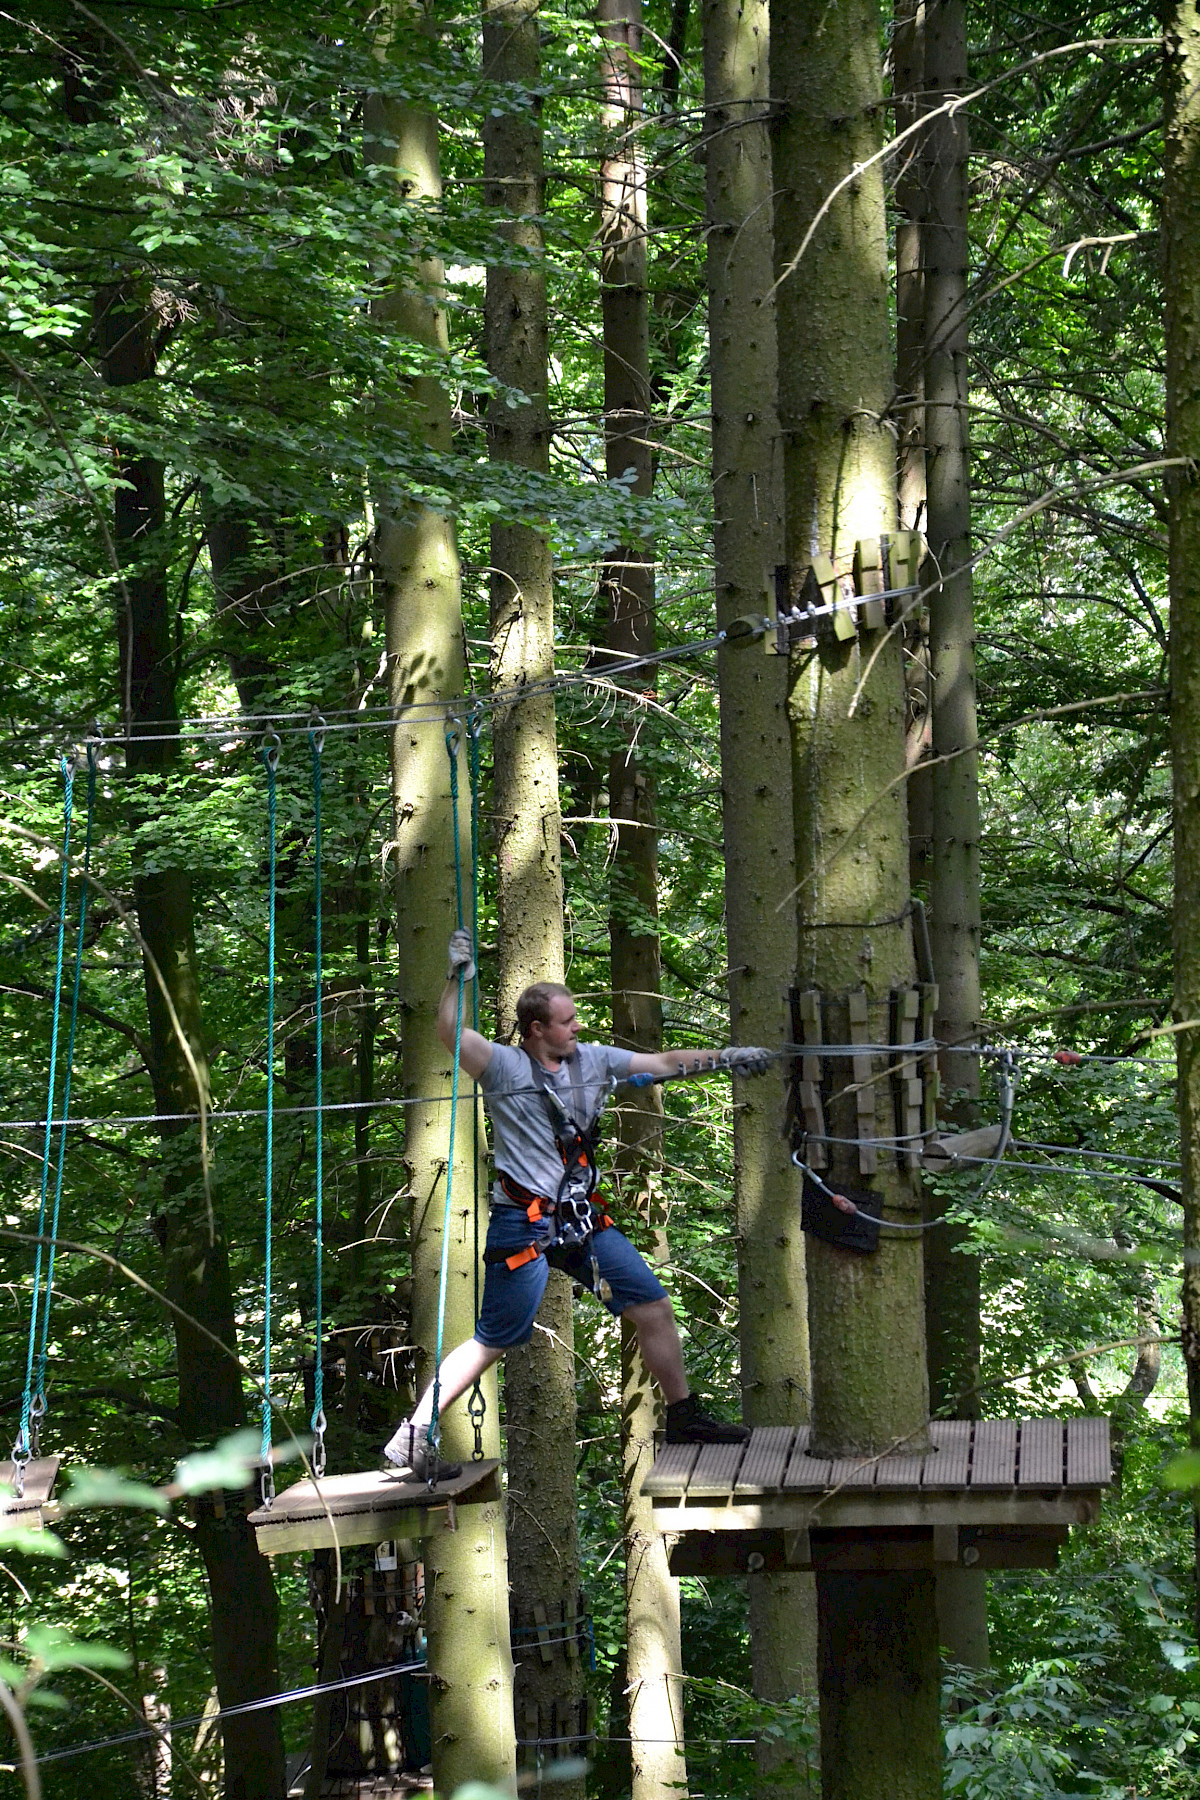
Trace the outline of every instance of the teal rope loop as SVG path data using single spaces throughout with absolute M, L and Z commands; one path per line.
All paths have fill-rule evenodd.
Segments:
M 439 1281 L 435 1365 L 430 1423 L 427 1429 L 427 1440 L 431 1453 L 431 1486 L 436 1470 L 436 1454 L 440 1439 L 440 1368 L 442 1363 L 451 1223 L 452 1194 L 461 1045 L 464 1016 L 465 978 L 461 967 L 458 971 L 458 985 L 442 1235 Z M 450 769 L 450 788 L 455 875 L 457 927 L 461 930 L 464 920 L 461 848 L 459 838 L 459 797 L 458 760 L 462 732 L 453 720 L 446 727 L 445 740 Z
M 67 1126 L 71 1102 L 73 1061 L 78 1025 L 84 940 L 88 904 L 97 768 L 97 744 L 90 741 L 87 746 L 87 777 L 84 851 L 78 913 L 77 935 L 66 1056 L 59 1142 L 38 1360 L 36 1390 L 31 1410 L 36 1422 L 34 1438 L 46 1412 L 46 1372 L 58 1234 L 64 1178 Z
M 269 1506 L 274 1498 L 274 1482 L 271 1464 L 272 1433 L 271 1368 L 272 1338 L 273 1186 L 276 902 L 277 894 L 276 843 L 276 779 L 281 741 L 272 730 L 260 753 L 267 778 L 268 819 L 268 913 L 266 1053 L 267 1071 L 265 1170 L 265 1219 L 264 1350 L 260 1490 L 264 1506 Z
M 33 1379 L 43 1262 L 43 1241 L 48 1197 L 55 1095 L 57 1083 L 57 1058 L 63 972 L 75 761 L 63 755 L 60 764 L 64 785 L 60 891 L 46 1117 L 44 1135 L 33 1293 L 19 1427 L 12 1458 L 14 1465 L 13 1492 L 19 1498 L 24 1492 L 24 1468 L 31 1456 L 30 1421 L 33 1402 Z
M 324 1474 L 326 1463 L 325 1436 L 327 1424 L 323 1408 L 323 1044 L 322 835 L 322 755 L 324 740 L 324 721 L 318 713 L 309 736 L 312 759 L 314 833 L 315 990 L 315 1122 L 316 1137 L 315 1160 L 315 1320 L 314 1403 L 311 1419 L 313 1433 L 312 1468 L 318 1479 Z
M 467 721 L 469 760 L 471 853 L 471 914 L 472 944 L 477 956 L 479 939 L 479 850 L 480 738 L 483 726 L 483 709 L 477 700 Z M 480 1089 L 477 1081 L 472 1084 L 473 1303 L 475 1319 L 479 1318 L 481 1251 L 479 1236 L 480 1194 Z M 467 1412 L 474 1433 L 473 1460 L 482 1460 L 484 1454 L 483 1429 L 486 1413 L 486 1402 L 478 1376 L 468 1395 Z M 480 1024 L 479 982 L 477 975 L 472 991 L 472 1027 L 478 1032 Z

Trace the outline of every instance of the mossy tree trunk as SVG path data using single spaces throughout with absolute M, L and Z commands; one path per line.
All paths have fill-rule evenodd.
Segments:
M 578 1753 L 569 1737 L 586 1726 L 583 1666 L 575 1644 L 559 1641 L 547 1662 L 536 1648 L 538 1622 L 550 1622 L 552 1638 L 566 1640 L 579 1613 L 579 1559 L 575 1473 L 575 1382 L 571 1287 L 564 1273 L 552 1271 L 532 1342 L 509 1353 L 505 1365 L 509 1553 L 517 1647 L 515 1711 L 524 1764 Z M 547 405 L 547 302 L 540 217 L 544 204 L 538 0 L 483 0 L 483 71 L 486 81 L 505 84 L 523 105 L 486 112 L 483 130 L 486 203 L 513 215 L 504 236 L 534 260 L 522 267 L 489 267 L 484 325 L 489 370 L 529 399 L 515 409 L 497 400 L 488 410 L 488 437 L 492 459 L 543 473 L 549 469 L 550 428 Z M 497 1033 L 506 1037 L 515 1018 L 515 999 L 531 981 L 563 979 L 563 906 L 555 703 L 553 693 L 539 693 L 493 711 L 493 803 L 498 863 L 499 950 L 497 990 Z M 554 673 L 553 559 L 545 533 L 522 523 L 494 524 L 491 534 L 492 686 L 508 691 L 543 682 Z M 583 1792 L 574 1781 L 562 1790 L 567 1800 Z M 539 1739 L 555 1740 L 539 1752 Z
M 950 1044 L 978 1044 L 980 1017 L 980 851 L 975 656 L 968 423 L 968 132 L 966 111 L 934 116 L 929 125 L 925 160 L 928 209 L 924 229 L 924 338 L 929 557 L 922 575 L 930 591 L 929 659 L 933 707 L 932 746 L 935 757 L 953 758 L 932 768 L 932 853 L 929 874 L 931 948 L 940 997 L 935 1022 L 937 1036 Z M 943 1225 L 926 1237 L 926 1305 L 931 1403 L 941 1414 L 977 1417 L 980 1344 L 979 1260 L 962 1253 L 964 1230 Z M 980 1667 L 987 1664 L 987 1577 L 977 1572 L 958 1568 L 938 1573 L 941 1639 L 957 1661 Z M 966 0 L 925 0 L 925 87 L 932 108 L 967 89 Z M 966 1129 L 975 1124 L 980 1082 L 979 1056 L 949 1051 L 941 1056 L 942 1092 L 950 1097 L 948 1114 Z
M 463 1096 L 452 1171 L 448 1166 L 450 1058 L 438 1040 L 435 1019 L 446 967 L 446 939 L 455 922 L 454 842 L 443 726 L 425 714 L 404 720 L 407 705 L 462 695 L 465 673 L 458 550 L 451 520 L 380 485 L 372 563 L 385 611 L 390 703 L 401 715 L 391 739 L 393 818 L 392 866 L 395 880 L 404 1098 L 436 1097 L 406 1108 L 405 1167 L 412 1212 L 413 1330 L 422 1385 L 433 1374 L 446 1181 L 453 1178 L 444 1350 L 470 1336 L 474 1328 L 475 1242 L 470 1087 Z M 434 1779 L 443 1794 L 472 1779 L 514 1786 L 515 1765 L 504 1509 L 498 1504 L 460 1508 L 457 1528 L 424 1541 Z M 417 206 L 441 197 L 436 119 L 394 96 L 376 92 L 367 99 L 363 123 L 367 154 L 391 170 L 402 193 Z M 375 304 L 377 324 L 441 353 L 449 348 L 440 264 L 430 258 L 420 270 L 421 285 L 399 286 Z M 378 403 L 405 410 L 432 446 L 447 453 L 452 442 L 449 393 L 432 372 Z M 445 1454 L 468 1459 L 474 1442 L 464 1398 L 446 1412 L 442 1428 Z M 494 1374 L 485 1381 L 484 1453 L 498 1455 L 497 1389 Z M 459 849 L 469 872 L 469 838 L 464 815 Z M 392 49 L 384 26 L 378 50 L 385 61 Z
M 707 0 L 703 11 L 707 209 L 707 273 L 712 404 L 716 620 L 722 629 L 741 616 L 772 613 L 774 569 L 782 557 L 782 462 L 776 399 L 778 372 L 774 299 L 768 7 L 765 0 Z M 778 1046 L 788 1040 L 788 993 L 795 971 L 794 871 L 786 661 L 758 644 L 727 644 L 719 653 L 723 814 L 731 1028 L 733 1042 Z M 734 1165 L 743 1413 L 751 1425 L 799 1423 L 808 1418 L 809 1377 L 803 1234 L 799 1228 L 799 1180 L 784 1137 L 785 1066 L 781 1061 L 766 1077 L 734 1083 Z M 777 1702 L 816 1689 L 815 1594 L 811 1575 L 750 1577 L 749 1598 L 755 1693 Z M 763 1743 L 759 1763 L 774 1795 L 808 1783 L 806 1767 L 792 1768 L 789 1753 Z
M 923 224 L 927 211 L 926 174 L 921 133 L 905 139 L 896 172 L 895 199 L 896 382 L 898 505 L 900 529 L 926 531 L 926 488 Z M 916 766 L 930 753 L 931 717 L 927 606 L 914 609 L 905 625 L 907 714 L 906 737 L 908 760 L 913 770 L 907 785 L 910 843 L 910 869 L 913 886 L 924 891 L 932 842 L 932 772 Z M 896 0 L 892 41 L 892 71 L 897 133 L 915 125 L 925 108 L 925 34 L 926 0 Z
M 602 121 L 607 134 L 601 178 L 601 270 L 606 468 L 609 479 L 629 479 L 634 495 L 650 495 L 654 479 L 645 170 L 637 134 L 644 110 L 638 58 L 642 48 L 642 0 L 599 0 L 597 15 L 602 43 Z M 622 1329 L 622 1472 L 626 1558 L 627 1694 L 633 1800 L 662 1800 L 687 1778 L 683 1761 L 678 1584 L 668 1573 L 666 1549 L 640 1487 L 653 1459 L 658 1403 L 628 1327 Z M 614 1040 L 627 1047 L 655 1051 L 662 1043 L 654 777 L 637 756 L 638 717 L 632 700 L 624 742 L 609 758 L 609 811 L 616 824 L 610 888 L 610 931 Z M 606 563 L 601 576 L 612 677 L 619 682 L 621 661 L 653 652 L 656 636 L 653 542 L 623 544 Z M 658 1255 L 667 1254 L 661 1196 L 661 1100 L 652 1088 L 621 1103 L 621 1197 L 654 1231 Z M 648 671 L 638 671 L 636 689 L 653 687 Z
M 785 536 L 788 562 L 800 569 L 819 551 L 847 568 L 857 538 L 877 538 L 896 524 L 895 445 L 885 417 L 893 382 L 883 188 L 879 164 L 863 168 L 879 145 L 883 114 L 879 59 L 880 21 L 873 0 L 850 0 L 838 10 L 784 7 L 773 19 L 772 89 L 781 103 L 774 139 L 781 419 L 785 448 Z M 905 699 L 899 642 L 865 631 L 845 645 L 832 639 L 794 655 L 790 699 L 798 883 L 798 980 L 823 994 L 827 1042 L 850 1042 L 850 995 L 865 996 L 867 1041 L 890 1042 L 892 994 L 914 981 L 905 796 Z M 942 1791 L 936 1610 L 932 1574 L 818 1575 L 822 1783 L 827 1800 L 927 1800 Z M 895 1444 L 919 1450 L 928 1443 L 921 1234 L 885 1232 L 878 1251 L 867 1258 L 810 1238 L 808 1264 L 814 1448 L 825 1454 L 877 1453 Z M 919 1218 L 920 1198 L 911 1176 L 881 1151 L 876 1174 L 861 1175 L 856 1147 L 831 1143 L 829 1181 L 871 1195 L 872 1209 L 911 1224 Z M 854 1139 L 859 1115 L 843 1062 L 834 1066 L 827 1116 L 830 1138 Z M 873 1130 L 881 1138 L 894 1132 L 892 1097 L 885 1078 L 874 1083 Z M 825 196 L 856 169 L 794 268 L 786 274 Z
M 152 1222 L 164 1259 L 164 1290 L 180 1311 L 174 1315 L 180 1427 L 190 1445 L 208 1445 L 246 1423 L 226 1236 L 220 1215 L 210 1216 L 202 1169 L 199 1128 L 174 1119 L 163 1125 L 163 1190 Z M 155 458 L 117 447 L 122 483 L 114 498 L 113 536 L 124 571 L 116 605 L 122 704 L 130 737 L 126 769 L 139 781 L 134 806 L 145 822 L 157 792 L 178 761 L 177 648 L 167 568 L 164 468 Z M 134 908 L 147 952 L 144 962 L 155 1110 L 162 1115 L 195 1115 L 209 1094 L 191 880 L 186 868 L 167 867 L 134 872 Z M 232 1706 L 278 1691 L 277 1604 L 270 1566 L 259 1554 L 246 1517 L 249 1502 L 243 1495 L 217 1513 L 209 1501 L 196 1504 L 196 1541 L 208 1576 L 214 1673 L 221 1706 Z M 140 299 L 114 287 L 98 297 L 94 335 L 105 380 L 124 389 L 154 380 L 153 319 Z M 278 1800 L 283 1791 L 282 1737 L 278 1713 L 267 1711 L 227 1721 L 223 1729 L 226 1800 Z M 182 1044 L 160 985 L 161 976 L 187 1044 Z
M 1170 471 L 1169 579 L 1170 583 L 1171 709 L 1174 816 L 1174 1015 L 1178 1022 L 1200 1019 L 1200 481 L 1195 470 L 1200 461 L 1200 209 L 1200 14 L 1194 0 L 1179 0 L 1166 17 L 1168 112 L 1164 229 L 1168 454 L 1190 458 L 1188 467 Z M 1187 1375 L 1191 1446 L 1200 1452 L 1200 1031 L 1189 1029 L 1176 1033 L 1183 1189 L 1182 1343 Z M 1200 1487 L 1193 1492 L 1196 1570 L 1200 1583 Z

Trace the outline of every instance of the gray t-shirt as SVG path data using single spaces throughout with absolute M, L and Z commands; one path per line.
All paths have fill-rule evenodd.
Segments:
M 491 1057 L 479 1081 L 492 1130 L 494 1162 L 497 1174 L 504 1173 L 536 1194 L 552 1197 L 557 1194 L 563 1173 L 563 1160 L 556 1145 L 545 1102 L 524 1050 L 508 1045 L 493 1044 Z M 584 1117 L 575 1121 L 584 1126 L 592 1115 L 610 1076 L 621 1079 L 628 1075 L 633 1052 L 613 1047 L 581 1043 L 575 1047 L 584 1101 Z M 569 1115 L 576 1117 L 570 1070 L 565 1063 L 549 1073 Z M 503 1192 L 497 1189 L 493 1198 L 504 1200 Z

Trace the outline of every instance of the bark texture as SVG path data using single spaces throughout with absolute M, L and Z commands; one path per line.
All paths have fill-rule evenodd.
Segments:
M 221 1218 L 210 1219 L 203 1181 L 198 1127 L 174 1122 L 161 1126 L 164 1149 L 163 1190 L 153 1223 L 164 1261 L 164 1292 L 187 1316 L 174 1315 L 180 1427 L 189 1444 L 207 1445 L 245 1424 L 227 1243 Z M 115 495 L 113 534 L 124 572 L 117 605 L 121 684 L 131 741 L 127 769 L 142 782 L 134 805 L 145 818 L 152 812 L 157 784 L 177 762 L 177 654 L 166 566 L 164 472 L 160 461 L 118 448 L 122 486 Z M 184 868 L 134 871 L 134 908 L 146 947 L 145 978 L 155 1109 L 162 1115 L 195 1114 L 208 1081 L 190 875 Z M 221 1706 L 231 1706 L 277 1691 L 277 1604 L 270 1566 L 259 1554 L 247 1518 L 246 1496 L 230 1497 L 221 1517 L 204 1501 L 196 1507 L 196 1541 L 208 1575 L 214 1672 Z M 282 1736 L 277 1713 L 263 1712 L 227 1721 L 223 1731 L 226 1800 L 277 1800 L 283 1789 Z M 105 379 L 116 388 L 154 379 L 153 319 L 136 299 L 114 288 L 98 297 L 94 334 Z M 162 976 L 190 1052 L 180 1042 L 155 970 Z M 225 1355 L 208 1333 L 229 1348 Z
M 883 191 L 879 165 L 864 167 L 880 142 L 882 107 L 878 11 L 868 0 L 835 9 L 786 8 L 773 20 L 772 87 L 781 104 L 774 138 L 781 418 L 784 432 L 786 559 L 799 570 L 819 551 L 846 568 L 857 538 L 876 538 L 896 524 L 895 449 L 884 418 L 893 383 Z M 798 980 L 823 993 L 827 1042 L 849 1042 L 851 993 L 866 997 L 868 1041 L 890 1042 L 892 991 L 913 984 L 906 807 L 901 776 L 905 757 L 905 700 L 899 644 L 862 629 L 853 641 L 794 654 L 790 700 L 798 883 Z M 936 1612 L 932 1579 L 916 1576 L 846 1578 L 818 1577 L 822 1786 L 827 1800 L 930 1800 L 941 1791 Z M 921 1234 L 886 1234 L 876 1254 L 862 1257 L 810 1238 L 808 1265 L 814 1447 L 823 1454 L 875 1453 L 901 1442 L 911 1450 L 928 1444 Z M 878 1174 L 863 1176 L 853 1146 L 830 1145 L 830 1183 L 871 1193 L 874 1211 L 912 1223 L 921 1206 L 912 1177 L 880 1152 Z M 826 1112 L 830 1137 L 854 1139 L 859 1114 L 841 1063 Z M 877 1081 L 873 1125 L 877 1136 L 892 1135 L 894 1114 L 887 1081 Z M 828 193 L 856 169 L 795 265 L 803 237 Z
M 940 997 L 934 1029 L 950 1045 L 980 1041 L 980 835 L 977 751 L 977 727 L 968 422 L 968 126 L 965 110 L 931 120 L 927 142 L 927 217 L 924 229 L 925 297 L 925 391 L 928 503 L 929 658 L 933 705 L 932 746 L 935 757 L 955 757 L 932 768 L 932 851 L 929 874 L 931 948 Z M 964 1230 L 943 1226 L 926 1237 L 926 1306 L 931 1402 L 936 1411 L 954 1417 L 977 1416 L 980 1345 L 979 1260 L 961 1253 Z M 987 1663 L 986 1575 L 958 1569 L 937 1577 L 942 1639 L 957 1661 L 979 1666 Z M 925 0 L 926 86 L 932 108 L 967 89 L 966 0 Z M 947 1116 L 966 1130 L 978 1122 L 979 1057 L 946 1051 L 940 1059 Z
M 580 1611 L 575 1465 L 575 1376 L 570 1282 L 552 1270 L 532 1341 L 506 1356 L 505 1379 L 509 1550 L 517 1657 L 514 1709 L 524 1764 L 578 1754 L 573 1735 L 587 1730 L 583 1665 L 569 1627 Z M 486 352 L 490 373 L 529 398 L 516 408 L 497 401 L 488 410 L 488 439 L 492 459 L 548 472 L 550 432 L 547 404 L 547 302 L 542 255 L 543 165 L 540 100 L 539 0 L 484 0 L 483 71 L 485 79 L 511 88 L 512 109 L 488 110 L 483 127 L 485 202 L 512 215 L 504 236 L 535 260 L 522 268 L 488 267 L 485 311 Z M 508 1035 L 520 991 L 535 980 L 563 980 L 563 903 L 555 705 L 552 693 L 540 693 L 493 712 L 493 805 L 498 863 L 499 958 L 497 992 L 498 1034 Z M 552 550 L 544 533 L 524 524 L 494 524 L 491 534 L 492 687 L 518 691 L 554 674 Z M 536 1648 L 538 1622 L 550 1622 L 556 1643 L 549 1662 Z M 583 1793 L 574 1781 L 564 1791 L 564 1800 Z
M 1200 15 L 1193 0 L 1181 0 L 1166 16 L 1168 116 L 1164 222 L 1164 244 L 1168 454 L 1193 459 L 1187 468 L 1170 471 L 1169 561 L 1175 901 L 1174 927 L 1175 1017 L 1178 1022 L 1200 1018 L 1200 489 L 1195 468 L 1200 459 L 1200 218 Z M 1182 1345 L 1187 1373 L 1191 1446 L 1200 1451 L 1200 1032 L 1192 1029 L 1176 1033 L 1183 1197 Z M 1200 1492 L 1193 1493 L 1196 1567 L 1200 1575 Z
M 918 133 L 907 139 L 899 154 L 895 191 L 896 382 L 898 506 L 901 529 L 926 531 L 926 466 L 924 330 L 925 319 L 922 229 L 927 212 L 926 167 L 922 135 Z M 907 783 L 911 877 L 914 887 L 925 887 L 932 840 L 932 772 L 916 769 L 931 747 L 931 708 L 927 606 L 916 606 L 905 623 L 908 762 L 914 770 Z M 925 36 L 926 0 L 895 0 L 892 61 L 896 129 L 898 134 L 916 123 L 925 109 Z
M 644 111 L 641 82 L 642 0 L 599 0 L 597 15 L 602 45 L 602 121 L 606 136 L 601 176 L 601 269 L 606 467 L 609 480 L 625 479 L 634 494 L 649 495 L 653 484 L 646 185 L 637 132 Z M 653 1432 L 659 1421 L 658 1402 L 628 1329 L 622 1327 L 622 1471 L 626 1557 L 627 1684 L 632 1800 L 663 1800 L 687 1777 L 681 1751 L 683 1726 L 678 1584 L 669 1574 L 665 1546 L 640 1487 L 653 1459 Z M 614 1039 L 620 1045 L 651 1051 L 662 1046 L 654 783 L 637 756 L 638 716 L 634 713 L 609 766 L 609 808 L 617 833 L 610 882 L 610 928 Z M 621 661 L 646 654 L 655 648 L 654 545 L 646 542 L 620 546 L 601 572 L 612 676 L 619 681 Z M 661 1234 L 661 1100 L 651 1088 L 623 1102 L 619 1119 L 623 1201 Z M 651 687 L 645 672 L 638 673 L 636 689 Z
M 706 125 L 707 273 L 712 404 L 716 620 L 722 629 L 744 614 L 773 614 L 774 567 L 782 558 L 782 466 L 776 398 L 778 362 L 772 285 L 774 281 L 768 7 L 765 0 L 707 0 L 703 10 Z M 719 653 L 723 811 L 731 1032 L 733 1042 L 781 1046 L 789 1037 L 787 995 L 795 970 L 795 914 L 788 902 L 794 878 L 786 660 L 756 644 L 726 644 Z M 787 1105 L 782 1061 L 767 1076 L 734 1084 L 734 1165 L 743 1415 L 753 1425 L 800 1423 L 808 1418 L 809 1369 L 803 1233 L 799 1229 L 799 1180 L 780 1126 Z M 816 1614 L 812 1576 L 750 1577 L 749 1598 L 755 1693 L 775 1702 L 816 1690 Z M 764 1743 L 759 1762 L 776 1795 L 806 1781 L 808 1770 Z
M 515 1763 L 504 1509 L 498 1504 L 460 1509 L 457 1528 L 424 1541 L 434 1779 L 441 1793 L 475 1779 L 514 1789 Z M 446 749 L 441 726 L 401 719 L 391 738 L 393 836 L 404 1096 L 447 1096 L 451 1085 L 450 1057 L 438 1041 L 434 1021 L 445 972 L 446 938 L 455 920 L 454 849 Z M 395 707 L 462 694 L 465 674 L 458 551 L 451 521 L 386 489 L 379 493 L 373 558 L 386 618 L 390 702 Z M 433 1373 L 448 1156 L 448 1107 L 436 1102 L 406 1108 L 405 1168 L 412 1211 L 413 1328 L 422 1385 Z M 363 119 L 367 153 L 391 168 L 403 193 L 416 202 L 441 196 L 436 119 L 394 99 L 369 95 Z M 470 1092 L 468 1085 L 456 1145 L 444 1350 L 472 1335 L 475 1275 Z M 449 346 L 439 263 L 427 261 L 420 285 L 393 289 L 375 308 L 379 325 L 442 352 Z M 399 400 L 431 444 L 448 452 L 451 434 L 449 395 L 433 375 L 417 379 Z M 442 1430 L 445 1453 L 453 1459 L 469 1458 L 474 1443 L 464 1397 L 445 1413 Z M 484 1451 L 494 1457 L 500 1448 L 495 1375 L 485 1380 Z M 469 840 L 464 817 L 460 853 L 469 870 Z

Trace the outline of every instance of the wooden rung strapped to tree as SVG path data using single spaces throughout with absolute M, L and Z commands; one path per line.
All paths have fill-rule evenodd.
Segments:
M 802 1058 L 799 1091 L 800 1109 L 808 1139 L 806 1157 L 811 1168 L 822 1169 L 828 1166 L 828 1152 L 824 1140 L 826 1131 L 821 1092 L 822 1066 L 820 1056 L 807 1055 Z M 821 1000 L 820 990 L 808 989 L 799 993 L 799 1013 L 804 1045 L 817 1048 L 823 1043 Z
M 457 1506 L 499 1500 L 496 1459 L 465 1464 L 458 1475 L 431 1485 L 406 1473 L 374 1471 L 302 1481 L 280 1493 L 271 1506 L 257 1509 L 248 1516 L 262 1555 L 364 1544 L 378 1544 L 397 1537 L 421 1538 L 443 1529 L 455 1530 Z
M 852 1080 L 855 1093 L 859 1172 L 865 1174 L 876 1173 L 878 1168 L 878 1151 L 875 1143 L 876 1095 L 874 1060 L 871 1053 L 865 1053 L 851 1057 Z M 869 1011 L 866 990 L 862 988 L 849 992 L 849 1038 L 852 1045 L 869 1043 Z
M 900 1444 L 875 1456 L 830 1458 L 809 1455 L 809 1427 L 758 1428 L 744 1445 L 668 1448 L 659 1455 L 644 1484 L 660 1532 L 681 1537 L 670 1561 L 674 1573 L 726 1574 L 813 1567 L 871 1569 L 927 1567 L 945 1561 L 984 1568 L 1050 1567 L 1071 1526 L 1093 1522 L 1112 1474 L 1106 1418 L 932 1421 L 930 1450 L 915 1454 Z
M 895 1060 L 897 1131 L 903 1141 L 898 1151 L 898 1161 L 902 1167 L 917 1168 L 921 1164 L 924 1094 L 923 1059 L 901 1052 Z M 902 1047 L 914 1044 L 921 1013 L 921 993 L 916 987 L 897 990 L 893 997 L 893 1043 Z
M 49 1506 L 61 1459 L 51 1456 L 31 1459 L 25 1466 L 22 1497 L 18 1498 L 13 1491 L 15 1470 L 13 1462 L 0 1462 L 0 1527 L 21 1526 L 39 1531 L 46 1524 L 44 1510 Z

